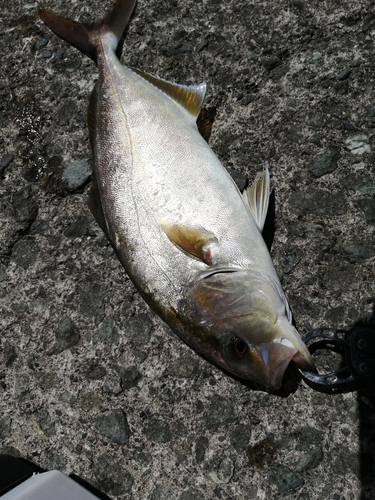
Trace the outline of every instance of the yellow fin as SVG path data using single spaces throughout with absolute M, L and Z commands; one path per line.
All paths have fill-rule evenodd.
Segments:
M 264 230 L 263 229 L 268 209 L 270 193 L 270 178 L 268 169 L 266 169 L 262 172 L 258 173 L 252 185 L 242 193 L 245 204 L 250 211 L 260 231 Z
M 175 101 L 185 108 L 195 119 L 198 117 L 204 98 L 206 90 L 206 84 L 205 82 L 195 85 L 187 86 L 170 82 L 134 68 L 131 68 L 133 72 L 137 73 L 139 75 L 162 91 Z
M 172 243 L 190 255 L 200 260 L 208 265 L 212 265 L 210 246 L 211 244 L 217 242 L 216 238 L 203 230 L 174 224 L 164 223 L 160 223 L 160 225 Z

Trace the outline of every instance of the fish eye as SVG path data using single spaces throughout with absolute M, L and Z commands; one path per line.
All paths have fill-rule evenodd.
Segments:
M 241 358 L 245 355 L 247 351 L 247 347 L 246 343 L 239 338 L 237 337 L 232 337 L 231 340 L 234 350 L 235 354 L 239 357 Z
M 240 338 L 236 336 L 228 336 L 224 342 L 223 348 L 226 356 L 233 360 L 243 359 L 247 354 L 249 350 L 247 343 Z

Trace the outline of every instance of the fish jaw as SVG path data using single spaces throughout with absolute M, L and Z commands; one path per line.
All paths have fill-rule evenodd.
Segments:
M 282 383 L 283 376 L 290 362 L 292 361 L 302 368 L 311 370 L 314 366 L 313 360 L 306 346 L 303 342 L 295 329 L 285 318 L 275 326 L 279 331 L 278 336 L 271 342 L 267 345 L 259 346 L 257 350 L 264 364 L 263 379 L 259 382 L 263 385 L 275 389 L 279 389 Z
M 295 349 L 295 353 L 291 359 L 293 361 L 299 366 L 303 369 L 310 370 L 314 368 L 314 362 L 312 357 L 306 345 L 302 340 L 297 331 L 291 323 L 285 318 L 281 319 L 283 320 L 278 321 L 279 335 L 278 339 L 285 344 L 289 343 Z
M 252 378 L 257 382 L 267 388 L 278 390 L 280 388 L 285 371 L 291 360 L 298 350 L 288 341 L 284 342 L 284 338 L 281 342 L 277 340 L 270 342 L 272 343 L 257 346 L 256 353 L 259 357 L 259 363 L 257 376 Z

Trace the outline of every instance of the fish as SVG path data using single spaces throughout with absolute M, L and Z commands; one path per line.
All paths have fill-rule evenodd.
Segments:
M 99 76 L 91 95 L 88 108 L 88 128 L 93 157 L 92 188 L 88 204 L 97 222 L 107 236 L 126 272 L 144 299 L 178 336 L 202 356 L 228 373 L 271 389 L 279 389 L 286 369 L 291 360 L 304 369 L 313 368 L 313 358 L 292 323 L 292 315 L 268 249 L 262 236 L 270 195 L 270 176 L 268 170 L 259 173 L 250 187 L 241 193 L 227 171 L 198 131 L 197 122 L 206 91 L 206 82 L 188 86 L 171 82 L 157 76 L 121 64 L 122 37 L 135 7 L 136 0 L 117 0 L 103 19 L 89 26 L 44 10 L 39 11 L 40 18 L 53 32 L 92 59 L 97 67 Z

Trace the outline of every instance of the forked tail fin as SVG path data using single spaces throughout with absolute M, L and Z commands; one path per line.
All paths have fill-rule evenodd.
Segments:
M 56 34 L 61 38 L 69 43 L 96 62 L 97 58 L 97 53 L 101 38 L 107 34 L 113 35 L 114 49 L 118 53 L 118 48 L 123 32 L 128 24 L 137 0 L 116 0 L 110 11 L 106 14 L 102 20 L 91 25 L 82 24 L 71 19 L 64 18 L 46 10 L 40 10 L 39 15 L 45 24 Z

